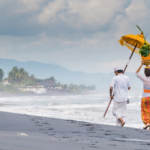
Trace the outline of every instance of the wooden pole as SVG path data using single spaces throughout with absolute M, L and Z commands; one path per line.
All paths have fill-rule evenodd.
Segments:
M 133 55 L 137 46 L 137 44 L 136 44 L 129 58 L 129 60 L 124 69 L 124 73 L 123 71 L 124 74 L 128 66 Z
M 112 99 L 111 99 L 108 105 L 103 117 L 105 117 L 106 114 L 112 101 Z
M 124 73 L 123 71 L 124 74 L 126 70 L 133 55 L 137 46 L 137 43 L 133 50 L 129 58 L 129 60 L 124 69 Z M 112 99 L 111 99 L 108 105 L 103 117 L 105 117 L 110 105 L 112 101 Z

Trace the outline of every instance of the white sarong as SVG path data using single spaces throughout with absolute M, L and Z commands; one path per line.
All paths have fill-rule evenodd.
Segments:
M 117 126 L 121 126 L 121 122 L 117 119 L 122 118 L 124 122 L 125 122 L 127 114 L 127 101 L 121 102 L 114 101 L 113 108 L 112 112 L 115 117 L 116 115 L 116 124 Z

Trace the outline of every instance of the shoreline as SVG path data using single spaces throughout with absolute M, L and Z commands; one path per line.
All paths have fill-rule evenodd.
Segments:
M 150 137 L 150 131 L 146 130 L 132 128 L 124 127 L 119 127 L 108 125 L 97 124 L 84 122 L 80 121 L 70 120 L 66 120 L 50 118 L 19 114 L 3 112 L 0 112 L 0 119 L 1 117 L 0 126 L 0 148 L 6 150 L 10 149 L 13 150 L 50 150 L 48 149 L 57 150 L 79 150 L 83 149 L 88 150 L 99 149 L 116 150 L 124 150 L 128 149 L 129 150 L 138 149 L 142 150 L 143 149 L 148 149 L 150 144 L 149 135 Z
M 75 95 L 88 95 L 93 93 L 82 92 L 80 93 L 70 92 L 51 92 L 42 94 L 32 93 L 10 93 L 6 91 L 0 91 L 0 97 L 4 97 L 17 96 L 60 96 Z

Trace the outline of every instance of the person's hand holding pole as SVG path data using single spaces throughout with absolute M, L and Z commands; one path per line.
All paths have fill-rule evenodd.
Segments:
M 113 98 L 113 96 L 110 96 L 110 100 L 114 99 Z
M 113 87 L 110 87 L 110 100 L 114 99 L 113 98 L 113 93 L 112 95 L 113 91 Z

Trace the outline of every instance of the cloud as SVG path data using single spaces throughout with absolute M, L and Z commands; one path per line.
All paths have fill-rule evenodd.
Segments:
M 140 33 L 134 24 L 138 24 L 147 34 L 149 31 L 150 15 L 149 0 L 83 0 L 12 0 L 10 1 L 2 0 L 0 2 L 0 16 L 1 20 L 0 25 L 0 57 L 16 59 L 22 61 L 34 60 L 42 62 L 58 64 L 68 68 L 68 69 L 76 71 L 97 72 L 106 72 L 118 64 L 122 64 L 124 66 L 131 52 L 126 48 L 119 45 L 118 41 L 122 35 L 131 34 L 138 34 Z M 135 55 L 134 63 L 138 62 L 140 61 L 140 57 Z M 130 72 L 133 68 L 133 65 L 129 70 Z
M 86 28 L 87 26 L 91 28 L 89 29 L 97 29 L 102 28 L 106 25 L 107 27 L 109 22 L 110 23 L 113 19 L 117 13 L 123 13 L 124 7 L 125 5 L 123 1 L 117 0 L 115 2 L 111 0 L 104 1 L 102 0 L 87 0 L 86 2 L 84 1 L 77 1 L 75 0 L 70 2 L 70 6 L 69 11 L 67 11 L 65 19 L 69 22 L 70 20 L 73 24 L 72 25 L 77 28 Z M 127 4 L 130 1 L 126 1 Z
M 20 6 L 23 6 L 17 10 L 19 11 L 17 12 L 27 13 L 36 11 L 40 9 L 41 7 L 41 5 L 40 4 L 44 1 L 46 0 L 20 0 L 16 2 L 18 3 L 17 4 Z
M 54 22 L 57 15 L 60 11 L 66 8 L 64 4 L 64 0 L 57 0 L 55 1 L 49 2 L 49 4 L 43 8 L 41 13 L 40 13 L 38 17 L 39 23 L 47 23 L 47 22 L 49 23 Z
M 1 1 L 1 15 L 2 20 L 0 34 L 4 35 L 19 36 L 36 36 L 42 32 L 46 31 L 49 36 L 58 36 L 67 35 L 76 36 L 77 33 L 83 36 L 87 36 L 87 34 L 94 34 L 99 31 L 104 32 L 108 32 L 111 27 L 111 23 L 117 14 L 123 14 L 126 7 L 130 2 L 130 0 L 123 1 L 117 0 L 114 1 L 110 0 L 105 1 L 101 0 L 86 0 L 88 1 L 80 0 L 82 1 L 74 0 L 71 1 L 67 0 L 50 0 L 52 1 L 44 0 L 11 0 L 11 2 Z
M 126 34 L 137 33 L 139 32 L 140 33 L 135 26 L 136 24 L 138 25 L 145 31 L 149 28 L 148 25 L 149 21 L 150 22 L 148 18 L 150 18 L 149 13 L 150 13 L 150 9 L 145 5 L 144 1 L 140 0 L 132 0 L 131 4 L 124 10 L 125 14 L 126 15 L 118 15 L 114 21 L 116 26 L 117 26 L 118 29 L 116 33 L 116 37 L 120 37 L 121 33 L 122 35 Z

